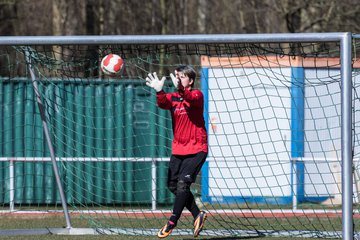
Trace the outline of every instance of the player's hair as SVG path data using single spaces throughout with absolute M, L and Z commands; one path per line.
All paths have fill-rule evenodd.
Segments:
M 187 65 L 178 65 L 180 66 L 176 67 L 176 71 L 184 73 L 184 75 L 188 77 L 193 80 L 193 83 L 190 85 L 192 86 L 194 85 L 196 77 L 196 73 L 194 69 L 191 66 Z

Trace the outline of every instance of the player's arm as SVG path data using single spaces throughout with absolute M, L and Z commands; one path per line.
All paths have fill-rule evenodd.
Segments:
M 162 77 L 162 78 L 160 81 L 159 79 L 156 72 L 152 73 L 149 73 L 147 78 L 146 79 L 146 85 L 152 88 L 156 91 L 157 103 L 160 108 L 167 109 L 171 109 L 171 99 L 163 90 L 163 86 L 166 79 L 166 77 Z
M 166 94 L 163 90 L 161 91 L 156 93 L 157 103 L 157 104 L 160 108 L 169 110 L 173 107 L 172 106 L 171 94 Z

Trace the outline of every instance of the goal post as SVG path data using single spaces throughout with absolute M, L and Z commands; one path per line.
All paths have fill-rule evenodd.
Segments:
M 357 112 L 354 108 L 357 94 L 357 65 L 352 62 L 352 35 L 348 33 L 304 33 L 296 34 L 166 35 L 156 36 L 63 36 L 0 37 L 1 119 L 0 126 L 3 130 L 1 141 L 0 182 L 6 187 L 0 191 L 0 198 L 4 207 L 21 208 L 25 202 L 31 205 L 45 205 L 49 209 L 61 201 L 68 229 L 77 227 L 70 224 L 71 212 L 78 212 L 90 222 L 89 226 L 110 234 L 153 234 L 154 229 L 160 227 L 169 215 L 174 197 L 166 188 L 167 166 L 171 150 L 172 130 L 170 113 L 157 108 L 155 93 L 144 84 L 147 73 L 156 71 L 168 77 L 177 64 L 192 64 L 199 75 L 194 86 L 203 91 L 205 100 L 204 113 L 209 139 L 209 155 L 199 178 L 191 187 L 197 201 L 211 216 L 203 233 L 209 235 L 271 235 L 340 237 L 352 240 L 354 231 L 353 190 L 353 149 L 357 149 Z M 125 69 L 120 76 L 110 77 L 103 74 L 99 67 L 101 58 L 110 52 L 124 57 Z M 191 219 L 185 210 L 183 220 L 173 234 L 188 235 Z M 35 192 L 55 187 L 59 193 L 46 197 Z M 330 189 L 338 187 L 338 169 L 332 164 L 341 164 L 341 190 L 335 193 Z M 337 206 L 331 199 L 340 195 L 342 206 Z M 165 91 L 174 91 L 171 81 L 167 81 Z M 37 97 L 45 108 L 34 108 Z M 50 158 L 54 173 L 47 172 Z M 330 199 L 330 206 L 321 204 L 325 199 Z M 39 85 L 33 88 L 31 81 Z M 285 217 L 281 223 L 278 217 Z M 316 218 L 316 224 L 309 219 Z M 22 194 L 27 191 L 35 194 Z
M 59 171 L 57 166 L 54 148 L 53 146 L 48 127 L 45 114 L 45 108 L 40 95 L 36 77 L 35 72 L 30 54 L 30 52 L 25 50 L 25 62 L 27 63 L 28 69 L 30 75 L 33 88 L 42 123 L 44 133 L 48 149 L 49 149 L 51 159 L 55 178 L 60 196 L 65 218 L 67 228 L 72 228 L 71 224 L 69 212 L 67 208 L 67 204 L 61 180 L 59 175 Z M 14 208 L 14 201 L 10 200 L 11 204 L 10 208 Z M 13 190 L 11 196 L 13 198 Z

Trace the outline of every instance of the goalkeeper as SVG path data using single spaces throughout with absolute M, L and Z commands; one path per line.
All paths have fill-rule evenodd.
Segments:
M 197 237 L 203 228 L 206 215 L 205 211 L 200 211 L 190 190 L 190 186 L 194 182 L 206 159 L 208 150 L 207 139 L 207 134 L 203 115 L 204 107 L 204 99 L 201 91 L 193 89 L 196 73 L 190 66 L 184 65 L 177 67 L 174 74 L 169 74 L 177 91 L 170 93 L 166 93 L 162 90 L 166 78 L 159 79 L 156 72 L 148 74 L 146 81 L 146 85 L 156 90 L 157 104 L 160 108 L 169 110 L 171 111 L 173 132 L 172 151 L 169 164 L 167 185 L 169 189 L 175 196 L 175 200 L 172 213 L 169 220 L 166 224 L 158 233 L 158 238 L 164 238 L 168 236 L 176 226 L 182 212 L 185 207 L 189 210 L 194 218 L 194 237 Z

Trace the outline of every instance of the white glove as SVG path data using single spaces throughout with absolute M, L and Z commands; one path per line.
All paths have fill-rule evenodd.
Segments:
M 170 76 L 172 80 L 174 86 L 178 91 L 183 92 L 184 90 L 184 88 L 180 82 L 178 78 L 176 78 L 174 74 L 171 73 Z M 175 74 L 177 73 L 175 69 Z
M 160 81 L 159 79 L 156 72 L 152 73 L 154 74 L 150 73 L 149 73 L 147 78 L 146 79 L 146 85 L 154 89 L 155 89 L 156 92 L 160 92 L 163 88 L 164 83 L 166 79 L 166 77 L 163 77 Z
M 172 72 L 170 75 L 170 76 L 174 86 L 177 90 L 179 82 L 178 80 Z

